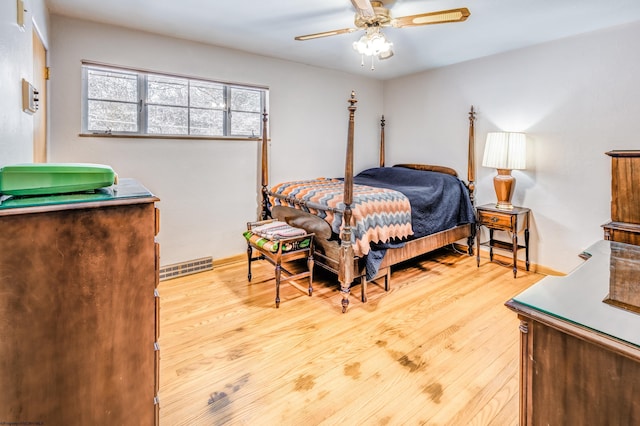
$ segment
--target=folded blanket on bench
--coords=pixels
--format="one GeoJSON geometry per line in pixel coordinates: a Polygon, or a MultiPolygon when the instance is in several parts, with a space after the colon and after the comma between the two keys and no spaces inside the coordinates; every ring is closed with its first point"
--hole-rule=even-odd
{"type": "MultiPolygon", "coordinates": [[[[249,242],[260,248],[270,251],[274,253],[278,251],[279,244],[278,240],[305,236],[307,232],[302,229],[293,227],[285,222],[275,221],[262,225],[258,226],[244,232],[243,235],[249,242]]],[[[282,248],[282,252],[293,251],[309,247],[311,239],[311,237],[284,243],[282,248]]]]}
{"type": "Polygon", "coordinates": [[[278,221],[274,221],[251,229],[252,232],[268,239],[282,239],[305,235],[307,233],[303,229],[297,228],[290,225],[285,222],[278,221]]]}

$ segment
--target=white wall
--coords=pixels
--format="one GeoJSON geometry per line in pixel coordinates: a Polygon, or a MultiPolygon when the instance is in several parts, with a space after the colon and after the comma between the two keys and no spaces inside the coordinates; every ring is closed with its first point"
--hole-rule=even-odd
{"type": "Polygon", "coordinates": [[[42,0],[25,1],[24,29],[17,26],[17,1],[0,1],[0,166],[11,164],[33,161],[33,117],[22,110],[22,79],[33,82],[33,58],[32,31],[35,22],[46,47],[48,40],[48,13],[42,0]]]}
{"type": "Polygon", "coordinates": [[[603,237],[601,225],[610,219],[610,159],[604,152],[616,149],[640,149],[637,133],[640,110],[640,48],[640,22],[464,63],[385,82],[384,97],[385,116],[389,118],[387,129],[389,163],[413,161],[450,165],[466,176],[467,111],[472,103],[477,109],[476,133],[477,205],[495,202],[492,180],[496,170],[481,167],[481,162],[487,131],[525,131],[528,135],[528,169],[513,172],[517,182],[513,203],[532,208],[531,261],[560,272],[568,272],[581,262],[577,256],[582,250],[603,237]]]}
{"type": "Polygon", "coordinates": [[[51,135],[50,162],[92,162],[108,164],[121,176],[138,179],[160,198],[161,222],[160,240],[162,265],[208,256],[217,259],[243,253],[247,247],[241,235],[247,221],[257,219],[259,195],[259,143],[253,142],[202,140],[174,140],[79,137],[81,114],[81,59],[224,81],[262,85],[270,88],[271,183],[294,178],[343,175],[348,118],[347,103],[351,90],[355,90],[359,101],[356,117],[357,170],[376,165],[378,158],[378,123],[383,104],[383,84],[379,81],[207,45],[52,15],[51,91],[51,135]]]}

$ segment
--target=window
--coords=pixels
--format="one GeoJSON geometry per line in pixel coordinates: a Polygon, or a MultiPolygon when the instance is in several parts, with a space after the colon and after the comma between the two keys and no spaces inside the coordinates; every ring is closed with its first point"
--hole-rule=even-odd
{"type": "Polygon", "coordinates": [[[83,64],[83,104],[82,133],[93,134],[199,137],[262,137],[262,113],[266,107],[268,90],[264,88],[229,84],[211,81],[88,64],[83,64]]]}

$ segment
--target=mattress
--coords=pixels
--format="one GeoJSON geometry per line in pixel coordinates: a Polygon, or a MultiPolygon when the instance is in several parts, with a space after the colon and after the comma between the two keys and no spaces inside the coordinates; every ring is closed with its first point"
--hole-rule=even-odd
{"type": "Polygon", "coordinates": [[[117,175],[110,166],[98,164],[78,163],[43,163],[41,164],[23,164],[9,165],[0,169],[0,194],[18,196],[41,195],[58,194],[88,191],[110,186],[116,183],[117,175]]]}

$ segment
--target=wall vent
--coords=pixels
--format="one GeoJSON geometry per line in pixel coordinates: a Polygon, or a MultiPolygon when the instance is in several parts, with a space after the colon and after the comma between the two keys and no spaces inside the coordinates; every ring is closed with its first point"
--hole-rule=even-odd
{"type": "Polygon", "coordinates": [[[159,276],[160,281],[166,280],[213,269],[213,260],[211,256],[206,258],[201,258],[160,267],[159,276]]]}

